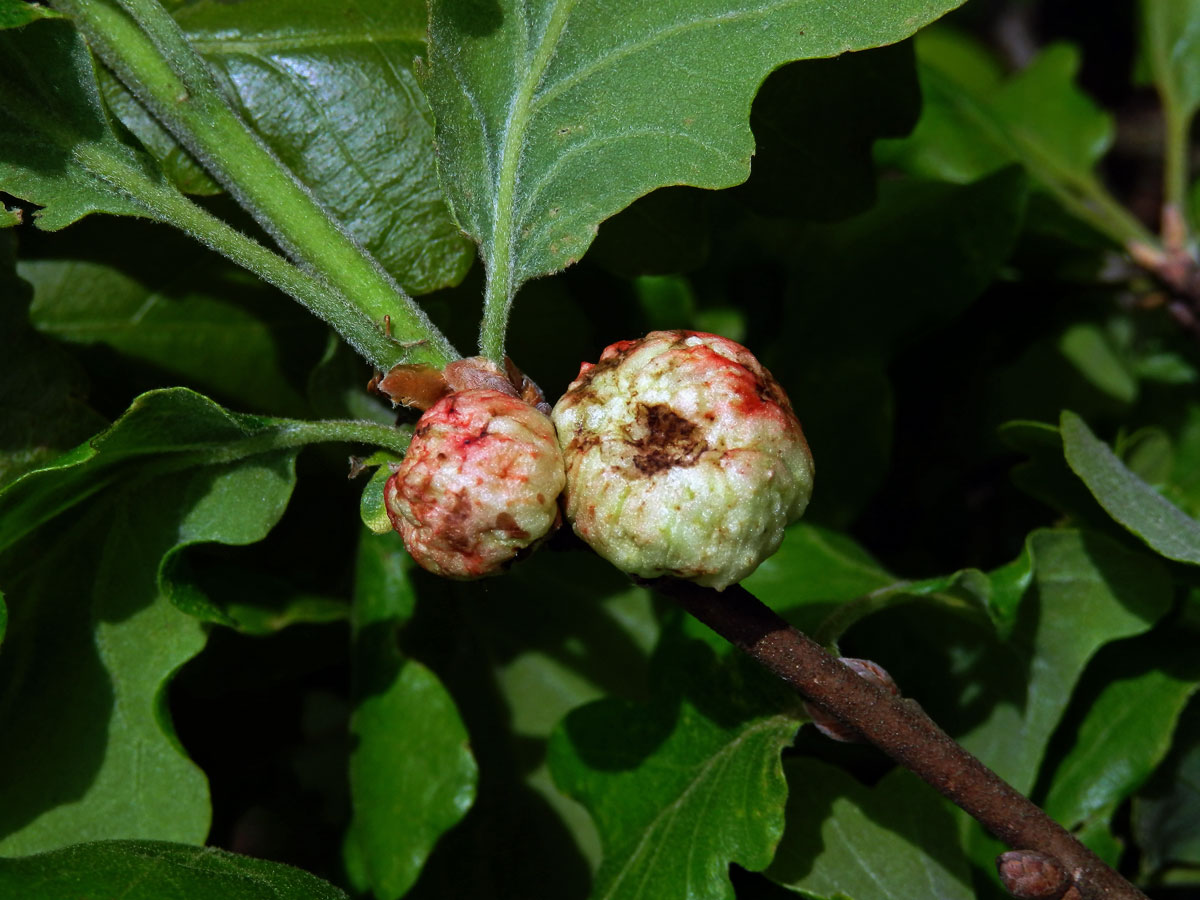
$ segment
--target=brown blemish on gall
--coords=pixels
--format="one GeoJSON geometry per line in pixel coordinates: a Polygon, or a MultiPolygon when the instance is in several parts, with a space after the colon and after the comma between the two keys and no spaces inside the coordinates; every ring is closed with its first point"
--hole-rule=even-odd
{"type": "Polygon", "coordinates": [[[670,468],[691,466],[696,464],[708,446],[696,424],[681,416],[665,404],[639,404],[637,411],[637,429],[641,436],[626,442],[636,451],[631,463],[643,475],[653,475],[670,468]]]}
{"type": "Polygon", "coordinates": [[[444,542],[454,551],[465,554],[472,549],[473,540],[468,528],[471,518],[471,502],[464,493],[454,494],[453,504],[446,516],[443,535],[444,542]]]}

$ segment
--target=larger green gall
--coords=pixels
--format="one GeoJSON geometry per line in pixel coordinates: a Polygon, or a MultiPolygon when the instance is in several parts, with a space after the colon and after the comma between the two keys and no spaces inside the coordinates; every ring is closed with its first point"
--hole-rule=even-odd
{"type": "Polygon", "coordinates": [[[675,576],[719,589],[744,579],[780,546],[786,526],[803,514],[811,496],[814,465],[803,431],[781,386],[745,347],[719,336],[691,331],[657,331],[640,340],[618,342],[605,349],[596,365],[586,363],[552,412],[566,466],[565,513],[577,534],[601,555],[625,571],[642,577],[675,576]]]}

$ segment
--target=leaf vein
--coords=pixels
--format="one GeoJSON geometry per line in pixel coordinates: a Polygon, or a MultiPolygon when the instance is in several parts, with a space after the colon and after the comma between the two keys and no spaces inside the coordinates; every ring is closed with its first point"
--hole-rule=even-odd
{"type": "MultiPolygon", "coordinates": [[[[524,223],[532,207],[540,195],[557,173],[570,159],[602,143],[645,137],[654,135],[670,139],[676,138],[692,143],[732,164],[736,164],[740,161],[732,155],[692,134],[663,128],[648,127],[594,136],[573,146],[559,155],[552,164],[541,175],[528,193],[519,213],[519,221],[524,223]]],[[[541,235],[546,229],[545,225],[532,234],[541,235]]],[[[531,246],[536,248],[536,242],[526,241],[531,246]]],[[[553,224],[553,220],[549,220],[549,224],[553,224]]]]}
{"type": "Polygon", "coordinates": [[[757,15],[767,15],[786,7],[796,5],[796,0],[777,0],[764,6],[732,10],[724,14],[680,22],[652,32],[638,40],[632,40],[617,46],[602,56],[562,76],[533,97],[531,109],[536,111],[576,84],[597,72],[631,55],[647,49],[672,37],[696,29],[751,18],[757,15]]]}
{"type": "MultiPolygon", "coordinates": [[[[661,824],[669,825],[682,806],[697,788],[705,782],[714,766],[723,766],[728,758],[751,737],[773,729],[778,723],[778,716],[773,716],[764,719],[744,731],[696,768],[691,779],[675,799],[660,810],[644,829],[640,838],[628,854],[626,860],[601,900],[608,900],[613,897],[617,889],[630,873],[632,863],[636,861],[653,835],[659,832],[661,824]]],[[[653,852],[655,855],[665,842],[657,842],[653,852]]]]}

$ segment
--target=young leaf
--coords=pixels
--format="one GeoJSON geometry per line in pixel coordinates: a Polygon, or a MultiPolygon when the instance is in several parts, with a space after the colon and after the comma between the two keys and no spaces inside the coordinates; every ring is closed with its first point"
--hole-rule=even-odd
{"type": "Polygon", "coordinates": [[[363,536],[358,557],[353,620],[354,659],[357,702],[351,721],[351,733],[355,740],[349,771],[354,816],[346,838],[347,863],[361,890],[370,889],[378,900],[394,900],[406,894],[416,880],[436,840],[464,816],[474,800],[477,772],[467,733],[453,701],[433,672],[397,651],[397,632],[412,616],[416,600],[406,571],[414,566],[394,533],[381,537],[363,536]]]}
{"type": "Polygon", "coordinates": [[[1112,118],[1074,84],[1081,60],[1076,47],[1060,43],[1045,48],[1029,65],[1005,81],[977,54],[964,53],[961,43],[970,38],[929,33],[916,39],[925,110],[912,135],[883,150],[885,156],[916,173],[955,180],[972,180],[1011,162],[1021,163],[1033,178],[1075,215],[1117,241],[1136,240],[1153,243],[1151,234],[1107,193],[1093,169],[1112,144],[1114,131],[1112,118]]]}
{"type": "Polygon", "coordinates": [[[755,89],[772,69],[795,59],[819,57],[895,42],[959,4],[958,0],[908,0],[883,7],[869,0],[849,0],[817,9],[795,0],[742,8],[720,0],[684,0],[669,4],[624,3],[617,7],[562,0],[545,0],[532,6],[507,0],[481,4],[464,0],[439,0],[431,5],[429,60],[423,83],[436,120],[439,171],[452,211],[464,230],[479,242],[488,277],[487,312],[482,342],[488,356],[502,356],[504,326],[513,294],[526,279],[557,271],[579,259],[592,241],[599,223],[652,189],[672,183],[717,188],[738,184],[748,176],[754,146],[747,119],[755,89]]]}
{"type": "Polygon", "coordinates": [[[172,12],[198,51],[227,79],[246,119],[327,208],[410,293],[423,293],[459,282],[475,257],[473,250],[447,212],[435,172],[432,120],[411,68],[414,56],[424,48],[427,12],[422,0],[383,0],[349,7],[335,0],[261,0],[232,4],[193,0],[176,5],[172,12]]]}
{"type": "Polygon", "coordinates": [[[43,230],[59,230],[89,213],[104,212],[145,217],[149,213],[96,174],[96,157],[112,158],[129,167],[141,169],[145,163],[116,136],[99,97],[91,54],[69,22],[50,20],[0,32],[0,189],[44,207],[34,214],[34,220],[43,230]]]}
{"type": "Polygon", "coordinates": [[[1060,427],[1066,459],[1071,468],[1083,481],[1099,503],[1118,522],[1163,556],[1176,561],[1200,565],[1200,523],[1185,514],[1127,468],[1106,445],[1096,437],[1081,418],[1068,411],[1063,411],[1060,427]]]}
{"type": "Polygon", "coordinates": [[[923,59],[936,97],[950,106],[985,138],[990,138],[1003,159],[1021,161],[1040,174],[1062,173],[1059,177],[1085,177],[1112,144],[1114,127],[1111,116],[1102,110],[1073,84],[1080,65],[1079,51],[1071,45],[1059,44],[1046,48],[1027,67],[988,93],[974,93],[940,65],[940,59],[923,59]]]}
{"type": "Polygon", "coordinates": [[[1093,322],[1077,322],[1067,328],[1059,338],[1058,347],[1063,356],[1073,364],[1080,374],[1098,390],[1122,404],[1129,404],[1136,400],[1139,389],[1138,381],[1127,362],[1121,358],[1110,337],[1101,326],[1093,322]]]}
{"type": "Polygon", "coordinates": [[[954,820],[944,801],[926,784],[901,768],[893,771],[869,789],[834,765],[799,757],[784,763],[788,782],[787,825],[775,859],[765,874],[777,883],[810,897],[842,897],[854,900],[891,900],[898,897],[935,897],[943,900],[970,900],[975,896],[954,820]]]}
{"type": "Polygon", "coordinates": [[[391,464],[401,461],[394,455],[382,451],[363,461],[364,467],[372,464],[376,466],[363,490],[360,501],[360,517],[364,525],[374,534],[386,534],[394,529],[386,508],[384,495],[386,484],[392,474],[391,464]]]}
{"type": "Polygon", "coordinates": [[[1200,104],[1200,3],[1195,0],[1141,0],[1141,54],[1162,100],[1166,130],[1166,201],[1175,204],[1182,214],[1188,183],[1187,155],[1191,122],[1200,104]]]}
{"type": "Polygon", "coordinates": [[[779,698],[759,695],[755,678],[733,678],[738,661],[728,668],[715,664],[706,645],[688,641],[665,665],[684,682],[675,694],[667,684],[649,708],[613,699],[602,700],[571,713],[550,740],[550,767],[559,788],[585,805],[596,822],[605,851],[590,894],[594,898],[714,898],[733,898],[727,870],[731,861],[754,871],[767,867],[782,831],[786,788],[778,755],[794,736],[798,721],[779,712],[779,698]]]}
{"type": "Polygon", "coordinates": [[[217,849],[151,841],[112,840],[81,844],[21,859],[0,859],[0,895],[27,900],[63,900],[68,897],[120,898],[124,900],[349,900],[344,892],[305,871],[282,864],[238,855],[217,849]]]}

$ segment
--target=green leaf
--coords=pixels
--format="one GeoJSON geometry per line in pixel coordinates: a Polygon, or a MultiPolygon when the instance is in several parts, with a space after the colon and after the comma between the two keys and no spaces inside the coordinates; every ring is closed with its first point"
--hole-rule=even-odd
{"type": "Polygon", "coordinates": [[[998,622],[1003,622],[1007,609],[1023,591],[1025,583],[1001,569],[992,577],[973,569],[917,581],[902,579],[888,572],[849,536],[802,522],[788,528],[782,547],[744,582],[745,588],[822,644],[834,644],[846,630],[865,617],[894,605],[919,600],[932,601],[952,609],[986,611],[998,622]]]}
{"type": "Polygon", "coordinates": [[[559,788],[588,807],[600,834],[605,852],[590,894],[595,898],[733,898],[727,867],[731,861],[753,871],[768,866],[782,830],[786,790],[779,755],[795,734],[797,719],[778,713],[780,698],[757,687],[760,671],[739,676],[738,659],[728,666],[717,665],[706,645],[689,641],[667,659],[660,693],[649,708],[613,699],[601,700],[573,712],[550,740],[550,766],[559,788]],[[663,684],[673,677],[680,685],[663,684]]]}
{"type": "Polygon", "coordinates": [[[9,485],[0,495],[0,575],[13,616],[5,654],[0,656],[4,732],[27,738],[0,746],[6,803],[0,809],[0,852],[28,853],[100,836],[165,838],[196,843],[206,836],[209,814],[205,778],[182,753],[165,707],[165,683],[204,646],[206,631],[198,618],[230,622],[227,614],[179,576],[180,553],[190,544],[204,543],[245,544],[263,539],[281,515],[292,490],[294,458],[299,447],[317,440],[394,440],[395,430],[357,423],[306,423],[233,414],[191,391],[176,389],[143,394],[114,426],[89,442],[9,485]],[[46,710],[57,710],[55,729],[45,729],[46,710]]]}
{"type": "Polygon", "coordinates": [[[31,292],[29,285],[16,276],[12,260],[13,242],[9,234],[0,233],[0,357],[4,362],[0,369],[0,488],[103,428],[108,423],[80,399],[86,395],[87,379],[77,363],[51,342],[38,336],[28,324],[26,312],[31,292]]]}
{"type": "Polygon", "coordinates": [[[404,895],[413,886],[436,840],[463,817],[475,799],[477,772],[467,733],[453,701],[433,671],[397,651],[396,633],[413,615],[415,599],[407,571],[414,566],[394,533],[381,537],[365,536],[359,550],[353,619],[354,661],[357,702],[350,724],[354,742],[349,771],[354,816],[346,840],[346,852],[360,889],[370,889],[378,900],[393,900],[404,895]]]}
{"type": "Polygon", "coordinates": [[[1200,3],[1195,0],[1143,0],[1139,4],[1141,16],[1140,42],[1141,62],[1148,70],[1162,100],[1165,125],[1165,203],[1176,205],[1180,213],[1185,213],[1186,196],[1189,165],[1187,157],[1191,122],[1200,104],[1200,3]]]}
{"type": "Polygon", "coordinates": [[[1190,118],[1200,106],[1200,3],[1195,0],[1142,0],[1140,4],[1142,21],[1141,48],[1145,61],[1166,104],[1177,107],[1179,115],[1190,118]]]}
{"type": "Polygon", "coordinates": [[[1143,854],[1142,867],[1145,873],[1157,873],[1172,863],[1194,866],[1200,865],[1200,703],[1193,701],[1182,716],[1175,737],[1175,744],[1166,762],[1137,796],[1133,806],[1133,826],[1138,845],[1143,854]]]}
{"type": "Polygon", "coordinates": [[[1080,372],[1085,378],[1099,390],[1121,403],[1128,404],[1136,400],[1139,388],[1137,380],[1126,364],[1118,355],[1109,338],[1100,326],[1092,322],[1080,322],[1068,327],[1059,340],[1059,346],[1062,353],[1080,372]]]}
{"type": "Polygon", "coordinates": [[[114,158],[131,167],[141,168],[144,162],[115,135],[99,96],[91,55],[74,28],[66,21],[45,21],[0,33],[0,189],[45,208],[35,212],[33,219],[42,230],[58,230],[93,212],[143,216],[149,213],[95,174],[91,162],[98,155],[114,158]]]}
{"type": "Polygon", "coordinates": [[[1176,435],[1174,464],[1164,492],[1174,503],[1194,517],[1200,516],[1200,405],[1190,404],[1185,411],[1182,422],[1176,435]]]}
{"type": "Polygon", "coordinates": [[[1029,456],[1029,461],[1019,465],[1012,471],[1012,479],[1023,491],[1069,516],[1073,522],[1101,530],[1112,526],[1112,521],[1068,465],[1063,454],[1062,435],[1057,427],[1044,423],[1018,420],[1004,423],[999,430],[1001,438],[1014,449],[1029,456]]]}
{"type": "MultiPolygon", "coordinates": [[[[1008,597],[994,607],[997,627],[945,604],[899,607],[862,619],[842,642],[849,655],[876,660],[957,740],[1023,794],[1032,792],[1052,734],[1059,728],[1072,693],[1087,664],[1105,644],[1145,632],[1170,608],[1173,591],[1162,561],[1096,534],[1070,530],[1036,531],[1028,537],[1025,554],[988,575],[994,596],[1008,597]],[[1001,616],[1014,595],[1021,601],[1001,616]]],[[[962,813],[960,818],[974,864],[990,869],[992,859],[1000,849],[962,813]]]]}
{"type": "Polygon", "coordinates": [[[399,461],[399,457],[381,451],[361,463],[365,466],[376,465],[363,491],[360,502],[360,516],[363,523],[375,534],[386,534],[394,529],[385,505],[384,490],[387,482],[392,474],[391,465],[399,461]]]}
{"type": "MultiPolygon", "coordinates": [[[[5,803],[0,815],[0,854],[21,855],[106,837],[160,838],[199,844],[207,834],[210,816],[207,780],[179,747],[164,705],[166,684],[179,667],[203,648],[206,636],[201,623],[177,609],[155,587],[155,573],[166,543],[155,531],[168,526],[181,498],[162,495],[167,515],[140,516],[128,507],[157,499],[133,494],[126,503],[107,504],[80,518],[53,543],[31,542],[0,560],[13,617],[0,667],[4,706],[2,726],[7,735],[22,734],[22,741],[6,741],[0,752],[5,803]],[[125,552],[134,545],[146,554],[133,559],[125,552]],[[53,710],[54,728],[46,728],[47,710],[53,710]]],[[[189,478],[179,486],[195,491],[196,484],[189,478]]]]}
{"type": "Polygon", "coordinates": [[[915,38],[924,104],[922,116],[911,136],[884,148],[885,159],[900,160],[911,171],[955,181],[973,180],[990,171],[1027,157],[1055,159],[1069,170],[1089,171],[1112,143],[1112,120],[1073,85],[1079,64],[1079,51],[1067,44],[1049,46],[1025,68],[1005,81],[998,63],[984,45],[949,28],[938,27],[915,38]],[[1031,108],[1021,110],[1021,100],[1032,101],[1031,108]],[[1060,110],[1057,120],[1049,115],[1052,109],[1060,110]]]}
{"type": "Polygon", "coordinates": [[[753,93],[769,72],[786,62],[893,43],[958,5],[956,0],[908,0],[882,8],[869,0],[853,0],[817,9],[796,0],[746,9],[715,0],[681,0],[668,4],[626,3],[617,8],[554,0],[531,7],[508,0],[487,5],[461,0],[440,0],[431,6],[429,60],[423,83],[436,120],[439,173],[453,213],[466,232],[479,242],[489,278],[486,353],[499,355],[509,302],[524,280],[560,270],[579,258],[591,243],[599,223],[650,190],[673,183],[721,189],[746,179],[754,146],[748,122],[753,93]]]}
{"type": "Polygon", "coordinates": [[[410,293],[422,293],[459,282],[471,264],[475,253],[449,215],[438,184],[433,155],[433,123],[412,71],[414,56],[424,51],[427,7],[419,0],[385,0],[349,7],[335,0],[252,0],[235,4],[197,0],[175,5],[174,15],[198,51],[225,77],[243,116],[318,198],[410,293]]]}
{"type": "Polygon", "coordinates": [[[419,597],[416,617],[402,635],[402,649],[434,668],[460,705],[483,776],[475,805],[464,821],[439,842],[411,896],[421,900],[465,896],[488,900],[530,896],[581,897],[586,895],[590,871],[599,862],[600,848],[595,828],[585,809],[555,788],[546,765],[548,738],[569,711],[605,696],[635,699],[645,696],[649,653],[659,634],[650,591],[631,584],[626,576],[589,550],[556,551],[551,545],[516,565],[505,577],[467,584],[449,582],[416,570],[411,574],[419,597]],[[491,860],[486,867],[463,866],[464,858],[491,860]]]}
{"type": "Polygon", "coordinates": [[[1063,411],[1060,427],[1066,459],[1071,468],[1083,481],[1099,503],[1115,520],[1142,539],[1154,550],[1169,559],[1200,565],[1200,523],[1188,516],[1130,471],[1103,442],[1096,438],[1083,420],[1070,411],[1063,411]]]}
{"type": "Polygon", "coordinates": [[[785,762],[788,784],[787,827],[775,858],[766,874],[774,881],[807,896],[823,898],[841,897],[856,900],[892,900],[897,897],[935,897],[947,900],[971,900],[974,896],[968,866],[960,845],[954,816],[933,789],[903,769],[895,769],[870,789],[836,767],[816,760],[800,758],[785,762]]]}
{"type": "Polygon", "coordinates": [[[1072,531],[1038,531],[1029,536],[1028,551],[1033,562],[1033,581],[1022,600],[1010,638],[997,650],[989,690],[995,701],[984,718],[959,740],[1023,794],[1031,790],[1048,740],[1066,708],[1072,688],[1097,650],[1108,642],[1143,632],[1168,610],[1172,588],[1159,562],[1097,535],[1072,531]]]}
{"type": "Polygon", "coordinates": [[[130,900],[347,900],[346,893],[304,871],[283,864],[242,856],[213,848],[185,846],[163,842],[114,840],[82,844],[21,859],[0,859],[0,894],[24,900],[64,900],[79,897],[130,900]]]}
{"type": "Polygon", "coordinates": [[[92,495],[115,483],[132,468],[155,462],[159,471],[170,472],[181,462],[186,466],[219,465],[289,446],[281,428],[271,428],[271,420],[229,413],[207,399],[183,388],[148,393],[136,399],[124,416],[107,431],[9,486],[0,495],[0,552],[5,551],[36,528],[68,510],[91,499],[92,495]]]}
{"type": "Polygon", "coordinates": [[[5,688],[3,730],[27,738],[0,746],[7,801],[0,812],[0,852],[23,855],[101,836],[203,841],[210,823],[206,778],[186,757],[175,736],[165,704],[165,686],[182,664],[202,650],[207,635],[202,623],[179,607],[185,599],[207,618],[223,617],[201,594],[182,590],[169,576],[176,556],[188,545],[205,542],[244,544],[262,539],[283,513],[293,486],[296,445],[264,420],[230,414],[199,395],[178,389],[145,395],[108,431],[55,462],[20,479],[0,494],[3,526],[0,567],[14,614],[7,652],[0,660],[5,688]],[[41,728],[47,710],[56,710],[56,729],[41,728]]]}
{"type": "Polygon", "coordinates": [[[1115,643],[1097,653],[1088,671],[1104,683],[1098,694],[1087,697],[1086,715],[1076,731],[1072,747],[1055,769],[1043,806],[1047,813],[1069,829],[1091,822],[1107,823],[1119,804],[1143,784],[1169,751],[1178,718],[1200,684],[1200,665],[1193,641],[1153,633],[1138,641],[1115,643]]]}
{"type": "Polygon", "coordinates": [[[58,18],[61,14],[54,10],[36,3],[25,0],[0,0],[0,29],[20,27],[42,18],[58,18]]]}
{"type": "Polygon", "coordinates": [[[152,365],[203,390],[216,393],[247,408],[281,414],[303,414],[307,407],[282,368],[283,349],[314,344],[303,329],[313,323],[306,316],[291,316],[291,304],[233,265],[173,242],[152,245],[159,255],[159,264],[131,273],[112,264],[84,259],[31,260],[20,265],[19,273],[35,287],[30,319],[41,334],[79,345],[103,344],[127,356],[152,365]]]}
{"type": "MultiPolygon", "coordinates": [[[[152,391],[135,399],[124,416],[107,431],[15,482],[0,493],[0,553],[49,520],[90,499],[93,494],[134,473],[140,479],[189,467],[218,466],[284,453],[317,441],[375,442],[401,452],[408,443],[405,431],[365,423],[303,422],[232,413],[199,394],[180,388],[152,391]]],[[[269,504],[245,502],[235,493],[226,497],[214,497],[204,511],[207,520],[220,520],[223,500],[241,507],[249,533],[274,515],[269,504]]]]}
{"type": "Polygon", "coordinates": [[[1089,172],[1112,145],[1114,130],[1112,118],[1073,84],[1080,65],[1080,52],[1069,44],[1057,44],[1046,48],[1025,68],[1002,84],[988,97],[960,92],[963,83],[947,75],[934,58],[928,61],[931,80],[951,101],[960,115],[994,139],[1003,161],[1019,161],[1030,167],[1035,174],[1061,178],[1079,176],[1089,172]]]}
{"type": "Polygon", "coordinates": [[[834,607],[894,584],[898,580],[848,535],[800,521],[786,530],[783,543],[778,551],[770,557],[744,582],[744,586],[758,598],[782,614],[792,616],[800,607],[818,605],[822,616],[834,607]]]}

